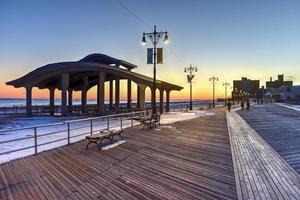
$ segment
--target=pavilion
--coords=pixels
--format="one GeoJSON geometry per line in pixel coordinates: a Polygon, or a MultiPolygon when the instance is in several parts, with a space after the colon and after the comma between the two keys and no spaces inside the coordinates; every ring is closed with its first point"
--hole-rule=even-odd
{"type": "MultiPolygon", "coordinates": [[[[137,84],[137,107],[143,111],[145,108],[145,91],[148,86],[151,90],[151,95],[153,98],[153,78],[133,72],[132,70],[138,67],[137,66],[126,61],[118,59],[102,54],[91,54],[80,60],[72,62],[63,62],[48,64],[38,68],[31,72],[15,80],[7,82],[6,84],[11,85],[17,88],[24,87],[26,90],[26,112],[27,116],[32,116],[32,91],[33,87],[37,87],[40,89],[49,89],[50,109],[50,114],[54,116],[55,110],[55,89],[61,90],[61,115],[65,116],[69,114],[69,109],[72,105],[72,95],[73,91],[81,91],[81,113],[87,113],[87,93],[90,88],[97,86],[97,112],[102,115],[105,111],[104,99],[105,89],[105,82],[109,81],[109,109],[113,109],[113,88],[115,85],[115,109],[118,109],[120,105],[120,80],[123,79],[127,80],[127,108],[131,108],[131,97],[132,93],[131,88],[132,81],[137,84]]],[[[163,111],[164,91],[166,94],[166,111],[169,112],[170,91],[175,90],[180,91],[182,87],[162,81],[158,80],[156,82],[156,86],[160,94],[160,113],[164,112],[163,111]]],[[[152,105],[155,101],[152,97],[151,98],[152,105]]]]}

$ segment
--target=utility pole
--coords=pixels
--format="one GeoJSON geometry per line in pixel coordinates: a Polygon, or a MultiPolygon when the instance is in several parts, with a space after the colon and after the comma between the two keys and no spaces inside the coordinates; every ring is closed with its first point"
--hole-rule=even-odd
{"type": "Polygon", "coordinates": [[[150,39],[154,47],[153,50],[153,65],[154,63],[153,70],[153,80],[152,99],[152,113],[155,114],[156,114],[157,110],[156,109],[156,73],[157,55],[157,45],[159,41],[163,36],[163,35],[165,36],[163,40],[164,44],[168,44],[168,32],[157,32],[156,29],[156,24],[154,27],[154,31],[149,33],[143,33],[142,41],[142,45],[146,45],[146,36],[150,39]]]}
{"type": "Polygon", "coordinates": [[[230,86],[230,83],[226,82],[221,85],[225,86],[225,105],[229,104],[228,103],[227,92],[227,87],[230,86]]]}
{"type": "Polygon", "coordinates": [[[209,77],[209,81],[212,81],[213,87],[213,108],[215,108],[215,85],[218,80],[218,78],[214,76],[210,78],[209,77]]]}
{"type": "Polygon", "coordinates": [[[194,72],[197,72],[197,67],[192,67],[192,65],[189,66],[191,67],[186,67],[184,70],[185,73],[189,73],[187,75],[187,80],[189,84],[190,82],[190,99],[189,106],[189,110],[192,110],[192,79],[193,79],[195,75],[194,76],[194,72]]]}

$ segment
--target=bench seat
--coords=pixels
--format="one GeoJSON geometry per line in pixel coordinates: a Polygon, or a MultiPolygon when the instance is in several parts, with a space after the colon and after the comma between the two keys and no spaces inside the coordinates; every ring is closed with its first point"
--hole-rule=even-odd
{"type": "Polygon", "coordinates": [[[101,130],[100,133],[94,134],[87,136],[86,137],[87,141],[88,139],[88,144],[86,145],[86,149],[88,149],[88,147],[91,143],[95,143],[97,146],[99,150],[101,150],[101,146],[100,146],[103,141],[103,140],[107,139],[110,140],[111,145],[115,136],[119,136],[123,141],[123,138],[121,134],[125,131],[121,130],[112,130],[104,129],[106,130],[101,130]]]}

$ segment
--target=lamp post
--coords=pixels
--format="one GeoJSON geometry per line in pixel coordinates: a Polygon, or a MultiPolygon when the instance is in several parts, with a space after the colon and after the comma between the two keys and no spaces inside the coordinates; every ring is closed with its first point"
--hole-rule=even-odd
{"type": "Polygon", "coordinates": [[[230,86],[230,83],[226,82],[221,85],[225,86],[225,104],[226,106],[228,102],[227,93],[227,87],[230,86]]]}
{"type": "Polygon", "coordinates": [[[184,70],[185,73],[188,73],[187,78],[189,84],[190,82],[190,97],[189,110],[192,110],[192,79],[193,79],[195,75],[194,76],[194,72],[197,72],[197,67],[192,67],[192,65],[189,66],[191,67],[186,67],[184,70]]]}
{"type": "Polygon", "coordinates": [[[157,110],[156,109],[156,72],[157,54],[157,45],[160,39],[164,36],[164,43],[167,44],[168,42],[168,32],[157,32],[156,29],[156,24],[154,27],[154,31],[149,33],[143,33],[142,40],[142,45],[146,45],[146,36],[150,39],[154,47],[153,50],[153,65],[154,63],[153,72],[153,80],[152,99],[152,113],[155,114],[156,114],[157,110]]]}
{"type": "Polygon", "coordinates": [[[215,108],[215,84],[218,80],[218,78],[214,76],[210,78],[209,77],[209,81],[212,81],[213,87],[213,108],[215,108]]]}

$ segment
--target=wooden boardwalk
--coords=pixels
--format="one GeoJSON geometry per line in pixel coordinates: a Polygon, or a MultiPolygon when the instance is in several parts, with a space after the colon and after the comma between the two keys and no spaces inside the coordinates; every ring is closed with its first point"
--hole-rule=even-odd
{"type": "Polygon", "coordinates": [[[253,107],[250,112],[244,111],[245,112],[240,111],[238,112],[247,122],[251,127],[255,129],[264,140],[269,144],[300,174],[300,112],[284,107],[274,104],[265,104],[267,105],[257,107],[253,107]]]}
{"type": "Polygon", "coordinates": [[[268,143],[257,134],[255,130],[250,127],[236,112],[227,113],[227,118],[234,164],[237,190],[239,199],[295,199],[300,199],[300,176],[268,143]]]}
{"type": "Polygon", "coordinates": [[[176,123],[171,126],[163,126],[156,130],[148,130],[142,131],[140,127],[134,127],[126,130],[126,143],[106,151],[98,151],[95,146],[86,151],[85,149],[86,141],[41,153],[37,155],[23,158],[0,165],[0,199],[112,199],[215,199],[237,199],[233,164],[225,115],[224,111],[216,111],[216,115],[176,123]]]}

